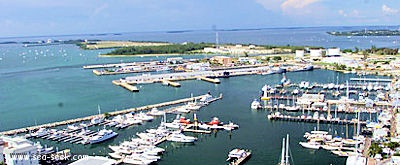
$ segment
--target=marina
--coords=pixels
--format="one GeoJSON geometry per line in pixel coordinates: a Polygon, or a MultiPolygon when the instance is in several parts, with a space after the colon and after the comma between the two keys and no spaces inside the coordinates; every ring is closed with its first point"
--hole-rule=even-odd
{"type": "MultiPolygon", "coordinates": [[[[356,130],[354,118],[357,109],[363,111],[362,130],[384,116],[392,116],[384,112],[393,105],[390,90],[385,89],[388,81],[378,79],[391,79],[392,77],[370,75],[360,76],[349,72],[348,74],[322,69],[315,69],[307,72],[290,70],[285,74],[291,83],[279,84],[282,74],[271,74],[269,68],[259,71],[245,71],[227,76],[223,74],[226,68],[215,69],[215,71],[221,71],[222,75],[197,75],[190,79],[185,77],[189,72],[175,73],[171,75],[163,75],[156,71],[139,74],[125,75],[94,76],[92,70],[81,68],[90,64],[100,64],[97,69],[121,66],[100,66],[104,64],[118,64],[124,61],[160,61],[168,58],[160,56],[141,56],[122,58],[98,58],[99,54],[105,54],[109,50],[81,50],[73,45],[52,45],[37,47],[24,47],[17,44],[11,46],[5,45],[0,48],[3,52],[1,76],[3,83],[0,98],[5,101],[0,107],[2,113],[0,128],[3,133],[12,136],[24,133],[36,133],[37,137],[28,138],[30,140],[61,148],[70,148],[73,154],[95,155],[104,157],[113,152],[109,147],[119,145],[152,128],[157,128],[163,114],[167,112],[167,120],[178,113],[186,117],[195,113],[202,119],[210,119],[215,116],[227,122],[218,126],[207,125],[208,122],[198,122],[198,129],[193,122],[181,128],[183,134],[197,138],[195,142],[187,143],[167,142],[167,137],[154,142],[159,147],[165,149],[160,158],[149,156],[145,159],[158,159],[157,164],[224,164],[227,154],[234,148],[251,150],[251,158],[244,163],[251,164],[276,164],[282,148],[281,143],[282,137],[289,133],[291,137],[291,157],[295,158],[293,164],[345,164],[347,156],[359,151],[352,146],[342,146],[340,151],[331,152],[321,151],[322,145],[319,150],[304,148],[298,143],[305,141],[303,134],[319,125],[319,130],[326,130],[330,135],[344,137],[346,132],[352,132],[356,130]],[[183,113],[178,112],[173,105],[183,106],[201,98],[191,99],[186,97],[192,93],[197,96],[202,96],[207,91],[224,94],[223,100],[183,113]],[[154,108],[159,108],[152,112],[153,120],[142,124],[124,123],[113,122],[113,118],[119,115],[124,116],[129,114],[150,113],[154,108]],[[319,93],[325,95],[326,108],[321,104],[314,104],[318,107],[297,104],[299,95],[319,93]],[[104,127],[118,133],[119,135],[99,143],[82,145],[82,141],[99,133],[104,127]],[[170,88],[145,80],[146,75],[150,77],[154,74],[161,74],[165,80],[170,76],[177,76],[175,80],[169,80],[180,84],[181,88],[170,88]],[[101,122],[94,124],[90,122],[95,116],[95,109],[99,104],[110,117],[101,122]],[[276,87],[275,96],[271,95],[268,100],[262,100],[259,89],[266,84],[276,87]],[[315,111],[325,115],[325,120],[311,121],[307,122],[293,118],[311,115],[315,111]],[[128,90],[115,89],[109,82],[123,80],[128,81],[129,77],[134,81],[137,76],[138,83],[131,82],[121,85],[128,90]],[[267,115],[279,111],[282,115],[291,117],[287,119],[268,120],[267,115]],[[368,101],[357,101],[361,93],[369,93],[364,97],[374,101],[373,107],[366,108],[368,101]],[[249,104],[255,99],[262,104],[260,110],[251,110],[249,104]],[[240,130],[229,131],[229,120],[240,124],[240,130]],[[353,100],[338,100],[343,96],[347,96],[345,80],[349,80],[349,95],[353,100]],[[333,120],[335,111],[343,124],[328,119],[328,108],[333,120]],[[179,75],[182,80],[197,80],[208,78],[215,82],[207,83],[200,81],[179,81],[179,75]],[[293,93],[298,93],[294,96],[295,104],[300,106],[296,111],[290,111],[293,105],[293,93]],[[166,104],[172,100],[179,100],[183,98],[188,99],[175,104],[166,104]],[[384,93],[380,100],[374,100],[380,92],[384,93]],[[303,80],[309,82],[308,87],[301,85],[303,80]],[[69,125],[74,125],[80,129],[68,129],[69,125]],[[41,125],[48,130],[40,132],[41,125]],[[194,154],[201,151],[202,157],[194,154]],[[350,79],[356,77],[361,77],[355,81],[350,79]],[[350,107],[342,108],[342,104],[350,107]],[[81,131],[87,126],[86,132],[81,131]],[[24,83],[24,88],[19,87],[24,83]],[[329,84],[334,84],[330,89],[329,84]],[[182,158],[186,158],[182,163],[182,158]]],[[[309,33],[294,28],[283,32],[299,32],[307,38],[317,33],[323,36],[327,34],[314,29],[309,33]]],[[[158,34],[156,39],[171,35],[170,39],[180,43],[181,38],[174,33],[168,34],[158,34]]],[[[368,47],[374,38],[360,38],[360,44],[365,43],[364,47],[368,47]]],[[[206,58],[214,55],[188,55],[188,58],[206,58]]],[[[264,29],[256,32],[242,32],[246,34],[259,35],[265,33],[264,29]]],[[[367,128],[381,131],[387,124],[367,128]]],[[[220,32],[221,36],[235,34],[233,31],[220,32]]],[[[216,34],[201,34],[193,38],[204,36],[211,38],[216,34]]],[[[331,45],[346,42],[333,40],[327,47],[331,45]]],[[[337,147],[333,144],[324,147],[330,149],[337,147]]],[[[284,56],[277,66],[285,60],[291,61],[284,56]]],[[[167,86],[168,82],[159,81],[156,82],[167,86]]],[[[186,32],[188,36],[198,32],[186,32]]],[[[116,159],[119,163],[123,163],[123,159],[116,159]]],[[[332,41],[331,37],[322,40],[332,41]]],[[[276,39],[283,38],[281,33],[276,39]]],[[[327,44],[319,41],[313,43],[327,44]]],[[[349,140],[342,142],[354,143],[349,140]]],[[[232,67],[232,72],[238,69],[232,67]]],[[[141,38],[148,39],[149,35],[141,38]]],[[[379,124],[385,123],[379,120],[379,124]]],[[[389,154],[383,154],[384,158],[389,154]]],[[[95,36],[101,38],[106,36],[95,36]]]]}
{"type": "MultiPolygon", "coordinates": [[[[71,124],[78,123],[90,120],[97,116],[87,116],[89,117],[85,117],[74,119],[63,121],[52,123],[45,124],[23,128],[12,130],[1,132],[0,134],[5,135],[12,135],[21,133],[25,133],[33,130],[37,130],[41,128],[48,128],[71,124]]],[[[114,116],[122,114],[124,114],[132,112],[137,112],[147,110],[149,110],[153,108],[157,108],[167,106],[184,103],[187,102],[193,101],[201,98],[205,95],[201,95],[201,96],[187,98],[173,101],[150,105],[134,108],[124,109],[126,110],[121,110],[109,113],[110,116],[114,116]]],[[[217,99],[222,99],[222,94],[219,98],[217,99]]]]}

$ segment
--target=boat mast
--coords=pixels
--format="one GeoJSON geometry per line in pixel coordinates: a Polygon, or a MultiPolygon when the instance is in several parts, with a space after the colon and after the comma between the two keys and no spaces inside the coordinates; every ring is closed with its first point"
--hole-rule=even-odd
{"type": "Polygon", "coordinates": [[[99,104],[98,105],[98,113],[100,116],[101,112],[99,104]]]}
{"type": "Polygon", "coordinates": [[[285,138],[284,137],[282,143],[282,147],[281,160],[280,165],[285,165],[285,138]]]}
{"type": "Polygon", "coordinates": [[[287,133],[286,144],[286,149],[285,153],[286,151],[286,156],[285,165],[288,165],[289,163],[289,136],[287,133]]]}
{"type": "Polygon", "coordinates": [[[348,100],[349,98],[349,87],[348,80],[346,80],[346,94],[348,100]]]}

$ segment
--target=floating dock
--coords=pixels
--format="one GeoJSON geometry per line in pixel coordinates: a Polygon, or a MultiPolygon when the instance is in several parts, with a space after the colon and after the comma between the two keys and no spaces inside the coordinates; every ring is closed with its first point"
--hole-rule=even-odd
{"type": "MultiPolygon", "coordinates": [[[[5,135],[13,135],[21,133],[25,133],[27,132],[36,130],[40,128],[49,128],[54,127],[71,124],[76,123],[80,123],[84,121],[88,121],[99,115],[92,115],[94,116],[90,116],[73,119],[62,121],[44,124],[36,126],[32,126],[23,128],[16,129],[2,132],[0,132],[0,134],[5,135]]],[[[110,112],[107,113],[111,116],[114,116],[122,114],[126,114],[131,112],[135,112],[147,110],[151,110],[153,108],[157,108],[167,106],[184,103],[189,102],[199,99],[207,95],[201,95],[199,96],[193,97],[176,100],[150,105],[122,110],[118,111],[110,112]]],[[[222,94],[221,96],[216,99],[222,98],[222,94]]]]}

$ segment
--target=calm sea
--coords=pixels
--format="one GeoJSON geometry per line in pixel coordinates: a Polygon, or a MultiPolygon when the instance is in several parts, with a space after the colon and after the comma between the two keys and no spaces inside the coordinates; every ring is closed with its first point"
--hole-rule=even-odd
{"type": "MultiPolygon", "coordinates": [[[[344,160],[322,150],[316,151],[301,148],[298,142],[303,140],[304,132],[313,130],[317,124],[278,121],[272,122],[266,118],[268,111],[250,111],[250,102],[259,96],[261,88],[264,84],[274,85],[280,81],[282,75],[252,76],[234,77],[222,80],[218,85],[196,80],[180,82],[183,87],[179,88],[164,86],[160,84],[140,85],[140,93],[132,93],[122,88],[112,85],[112,81],[129,75],[96,76],[89,70],[82,69],[83,65],[91,64],[112,63],[135,61],[163,60],[167,57],[99,58],[97,55],[110,50],[81,50],[74,45],[60,45],[33,47],[24,47],[20,44],[1,44],[0,49],[0,131],[97,114],[97,105],[100,105],[102,112],[107,112],[188,97],[192,94],[197,95],[203,94],[209,91],[215,95],[223,92],[224,98],[202,109],[197,114],[201,121],[207,121],[216,116],[225,122],[232,121],[240,125],[240,129],[231,133],[222,131],[206,135],[194,135],[199,137],[199,141],[192,145],[185,145],[173,143],[166,143],[162,144],[167,150],[159,164],[224,164],[228,152],[232,149],[238,147],[252,149],[253,155],[248,164],[277,164],[280,156],[282,138],[289,134],[291,138],[290,145],[292,158],[296,164],[344,164],[344,160]]],[[[286,45],[306,45],[330,47],[352,48],[356,47],[363,48],[373,45],[380,47],[397,47],[399,37],[335,37],[324,33],[335,28],[304,28],[268,29],[241,31],[219,31],[219,38],[221,43],[244,43],[286,45]]],[[[4,38],[0,41],[29,41],[46,40],[50,38],[54,40],[79,39],[101,39],[180,42],[190,41],[195,42],[215,42],[215,33],[210,31],[191,31],[193,32],[173,33],[162,32],[110,34],[100,35],[83,35],[19,38],[4,38]]],[[[148,128],[158,126],[159,118],[152,122],[122,130],[118,130],[119,136],[114,139],[98,145],[89,145],[85,146],[43,141],[45,144],[57,146],[59,148],[71,148],[74,154],[106,155],[110,150],[106,147],[111,144],[117,144],[148,128]]],[[[322,70],[286,74],[292,82],[306,81],[324,83],[336,82],[336,77],[339,77],[339,83],[357,75],[345,74],[322,70]]],[[[321,124],[320,128],[344,135],[344,126],[321,124]]],[[[189,58],[201,58],[204,56],[190,56],[189,58]]],[[[175,116],[169,115],[169,121],[175,116]]]]}

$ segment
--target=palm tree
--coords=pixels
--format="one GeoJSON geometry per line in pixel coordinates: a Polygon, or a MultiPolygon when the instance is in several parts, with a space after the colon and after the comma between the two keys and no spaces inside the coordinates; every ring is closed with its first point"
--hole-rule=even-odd
{"type": "Polygon", "coordinates": [[[380,154],[382,153],[382,149],[378,144],[378,143],[373,142],[369,148],[368,150],[368,154],[370,157],[374,157],[376,154],[380,154]]]}

